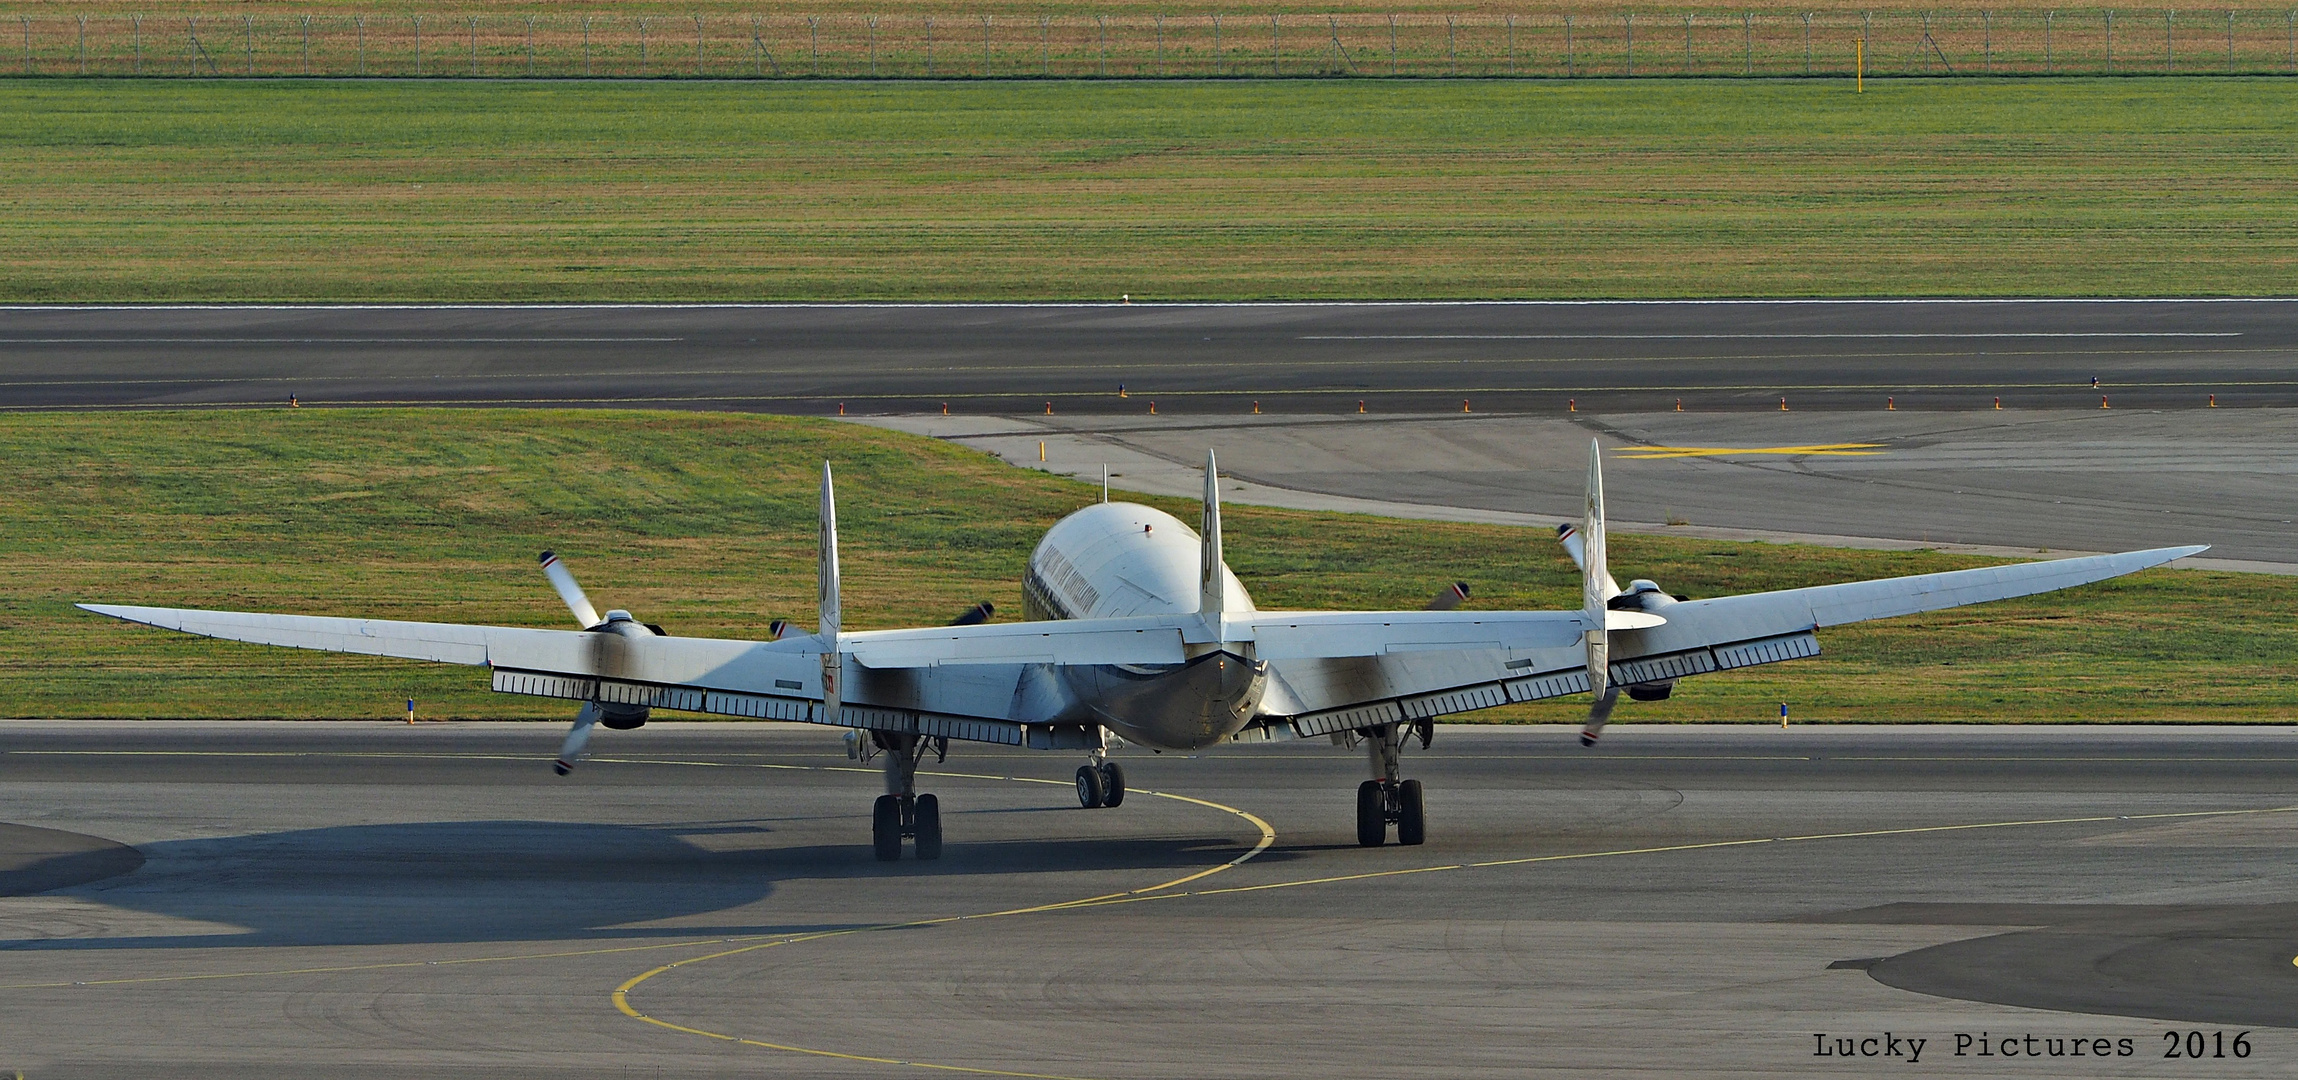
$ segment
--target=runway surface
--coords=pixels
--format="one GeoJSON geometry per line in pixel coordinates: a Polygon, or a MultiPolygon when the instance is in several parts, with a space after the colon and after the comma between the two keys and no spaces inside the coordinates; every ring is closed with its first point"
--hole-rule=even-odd
{"type": "Polygon", "coordinates": [[[1430,843],[1358,849],[1348,815],[1360,757],[1321,742],[1232,747],[1197,757],[1120,751],[1137,793],[1117,810],[1077,810],[1066,757],[960,746],[928,783],[944,800],[949,847],[939,863],[875,863],[865,844],[876,776],[852,771],[831,731],[749,724],[663,724],[608,734],[573,778],[550,776],[556,725],[9,723],[0,724],[0,819],[53,832],[0,829],[0,852],[133,845],[142,865],[50,891],[0,897],[0,1067],[36,1076],[928,1076],[937,1067],[1074,1077],[1247,1077],[1833,1075],[1913,1064],[1983,1075],[2287,1075],[2298,1058],[2298,935],[2289,898],[2298,878],[2298,733],[2286,728],[1718,728],[1621,725],[1593,752],[1559,728],[1445,728],[1406,768],[1429,784],[1430,843]],[[2250,1056],[2165,1061],[2169,1031],[2240,1035],[2250,1056]],[[1836,1039],[1901,1058],[1840,1060],[1836,1039]]]}
{"type": "Polygon", "coordinates": [[[1251,403],[1293,414],[1440,410],[1561,412],[1572,401],[1595,411],[1718,410],[1839,408],[1989,408],[1998,395],[2009,408],[2126,407],[2203,407],[2213,393],[2225,407],[2298,404],[2298,301],[1937,301],[1881,302],[633,307],[422,307],[0,308],[0,409],[279,403],[417,402],[648,405],[826,414],[843,402],[858,412],[1031,412],[1133,413],[1154,399],[1164,412],[1243,413],[1251,403]]]}

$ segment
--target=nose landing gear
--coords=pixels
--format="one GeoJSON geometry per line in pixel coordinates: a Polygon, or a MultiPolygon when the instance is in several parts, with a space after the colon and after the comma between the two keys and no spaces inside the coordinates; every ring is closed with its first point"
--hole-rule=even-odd
{"type": "Polygon", "coordinates": [[[1405,737],[1417,734],[1424,750],[1433,739],[1433,721],[1421,720],[1402,724],[1386,724],[1356,732],[1366,742],[1369,764],[1375,777],[1360,784],[1357,794],[1357,836],[1360,846],[1373,847],[1385,844],[1390,826],[1395,825],[1397,843],[1411,847],[1425,842],[1424,791],[1420,781],[1399,779],[1401,753],[1405,737]]]}

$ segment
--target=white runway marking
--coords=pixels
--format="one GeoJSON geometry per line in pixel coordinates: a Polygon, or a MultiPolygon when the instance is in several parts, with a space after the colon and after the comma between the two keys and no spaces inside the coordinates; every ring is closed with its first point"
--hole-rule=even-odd
{"type": "Polygon", "coordinates": [[[2224,338],[2245,336],[2240,332],[1906,332],[1902,333],[1631,333],[1609,334],[1408,334],[1386,335],[1304,335],[1299,340],[1332,341],[1443,340],[1841,340],[1870,339],[2172,338],[2224,338]]]}

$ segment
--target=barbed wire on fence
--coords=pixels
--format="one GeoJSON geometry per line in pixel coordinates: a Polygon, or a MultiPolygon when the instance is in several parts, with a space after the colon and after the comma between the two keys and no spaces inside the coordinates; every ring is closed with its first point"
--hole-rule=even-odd
{"type": "Polygon", "coordinates": [[[240,16],[237,28],[215,16],[17,14],[21,49],[14,74],[26,77],[744,78],[1501,78],[1846,76],[1862,58],[1868,76],[2298,74],[2298,9],[2225,9],[2215,12],[2018,9],[1948,12],[1546,12],[1456,15],[1278,14],[1257,34],[1258,15],[1042,15],[1032,19],[990,14],[673,16],[468,14],[240,16]]]}

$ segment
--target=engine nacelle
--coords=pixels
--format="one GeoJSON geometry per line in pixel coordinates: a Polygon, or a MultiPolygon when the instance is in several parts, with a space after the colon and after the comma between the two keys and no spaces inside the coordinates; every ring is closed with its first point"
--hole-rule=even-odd
{"type": "Polygon", "coordinates": [[[599,723],[610,729],[619,730],[632,730],[643,726],[650,717],[650,709],[645,706],[618,706],[601,703],[599,723]]]}
{"type": "Polygon", "coordinates": [[[1670,679],[1661,681],[1631,684],[1626,687],[1626,693],[1632,700],[1645,702],[1667,700],[1671,695],[1675,680],[1670,679]]]}

